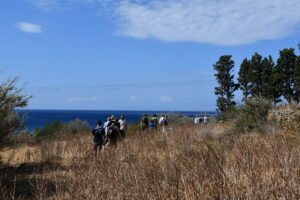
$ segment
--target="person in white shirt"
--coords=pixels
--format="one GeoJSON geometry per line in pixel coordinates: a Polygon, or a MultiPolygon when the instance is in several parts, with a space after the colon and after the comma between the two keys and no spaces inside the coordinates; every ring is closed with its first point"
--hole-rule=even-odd
{"type": "Polygon", "coordinates": [[[159,120],[159,124],[162,128],[162,132],[165,132],[165,123],[166,119],[165,115],[162,115],[159,120]]]}
{"type": "Polygon", "coordinates": [[[209,119],[207,115],[206,114],[203,118],[203,123],[206,124],[208,123],[208,119],[209,119]]]}
{"type": "Polygon", "coordinates": [[[194,124],[196,125],[199,124],[200,120],[200,117],[196,116],[194,120],[194,124]]]}
{"type": "Polygon", "coordinates": [[[103,127],[105,131],[105,134],[107,137],[108,133],[108,125],[110,121],[110,117],[108,117],[106,122],[104,123],[103,127]]]}
{"type": "Polygon", "coordinates": [[[126,133],[127,129],[127,123],[125,119],[125,116],[123,115],[121,115],[119,121],[118,121],[120,125],[120,130],[121,138],[125,138],[126,133]]]}

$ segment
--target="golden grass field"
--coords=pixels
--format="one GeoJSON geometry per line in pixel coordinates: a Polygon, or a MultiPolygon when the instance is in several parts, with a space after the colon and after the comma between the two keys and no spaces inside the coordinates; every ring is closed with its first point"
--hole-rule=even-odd
{"type": "Polygon", "coordinates": [[[256,134],[240,135],[232,130],[229,125],[213,123],[205,126],[190,126],[170,127],[166,133],[149,132],[145,134],[140,132],[132,133],[116,147],[106,146],[95,158],[94,153],[91,133],[75,136],[54,141],[45,141],[41,144],[31,146],[24,144],[14,148],[8,147],[1,150],[2,163],[0,168],[1,172],[0,199],[139,199],[300,199],[300,138],[298,133],[294,132],[285,133],[279,129],[271,134],[256,134]]]}

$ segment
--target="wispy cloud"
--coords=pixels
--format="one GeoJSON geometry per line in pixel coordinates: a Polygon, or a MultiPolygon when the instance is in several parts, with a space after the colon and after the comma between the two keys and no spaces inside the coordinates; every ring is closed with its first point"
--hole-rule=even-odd
{"type": "Polygon", "coordinates": [[[138,3],[131,1],[125,1],[118,7],[117,11],[122,22],[119,34],[141,39],[150,38],[154,38],[167,41],[187,41],[220,45],[240,45],[252,43],[261,40],[275,39],[285,37],[295,33],[300,24],[300,0],[242,0],[228,0],[224,1],[216,0],[178,0],[156,1],[154,0],[147,3],[138,3]]]}
{"type": "Polygon", "coordinates": [[[24,32],[31,33],[42,33],[43,31],[42,32],[42,27],[39,25],[31,23],[25,22],[19,22],[17,26],[18,29],[24,32]]]}
{"type": "Polygon", "coordinates": [[[92,102],[99,101],[103,101],[103,98],[96,96],[92,97],[72,97],[67,100],[69,102],[92,102]]]}
{"type": "Polygon", "coordinates": [[[159,99],[159,101],[164,102],[172,102],[172,98],[168,96],[161,96],[159,99]]]}
{"type": "Polygon", "coordinates": [[[137,102],[141,100],[136,96],[130,96],[129,99],[129,101],[133,102],[137,102]]]}
{"type": "Polygon", "coordinates": [[[299,10],[300,4],[300,0],[225,0],[221,1],[217,0],[147,0],[26,0],[32,2],[40,7],[48,8],[65,7],[69,7],[76,4],[92,7],[96,10],[105,10],[108,6],[112,13],[118,17],[118,26],[117,34],[142,39],[152,38],[171,42],[186,41],[219,45],[241,45],[253,43],[262,40],[269,40],[283,38],[294,34],[299,31],[300,23],[300,14],[299,10]]]}

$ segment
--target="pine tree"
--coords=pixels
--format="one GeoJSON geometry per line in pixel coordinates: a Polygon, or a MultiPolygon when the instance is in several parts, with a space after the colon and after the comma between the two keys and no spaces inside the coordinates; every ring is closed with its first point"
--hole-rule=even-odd
{"type": "Polygon", "coordinates": [[[274,63],[273,60],[271,56],[267,57],[269,58],[264,58],[262,62],[262,72],[261,76],[262,84],[262,92],[261,97],[267,99],[273,99],[272,90],[273,89],[271,83],[272,85],[272,72],[274,67],[274,63]]]}
{"type": "Polygon", "coordinates": [[[250,83],[250,93],[252,97],[261,96],[262,96],[263,92],[263,76],[262,57],[260,54],[256,53],[252,56],[252,57],[250,61],[251,66],[250,67],[249,77],[250,83]]]}
{"type": "Polygon", "coordinates": [[[281,98],[283,91],[283,74],[280,67],[277,65],[276,64],[272,70],[271,74],[271,78],[269,86],[269,91],[270,97],[275,104],[281,102],[280,96],[281,98]]]}
{"type": "Polygon", "coordinates": [[[240,85],[240,88],[243,92],[243,99],[244,101],[247,100],[250,93],[250,74],[251,64],[249,60],[245,58],[242,63],[240,67],[238,81],[240,85]]]}
{"type": "Polygon", "coordinates": [[[215,75],[217,81],[219,85],[218,87],[215,87],[215,94],[218,95],[217,104],[217,110],[222,112],[222,113],[227,110],[234,107],[237,103],[233,100],[234,96],[234,92],[238,89],[238,84],[234,83],[234,76],[232,73],[234,66],[234,61],[230,58],[233,56],[229,55],[225,55],[220,57],[218,61],[213,66],[217,73],[215,75]]]}
{"type": "Polygon", "coordinates": [[[294,100],[296,100],[296,97],[294,89],[295,85],[294,73],[296,60],[296,56],[293,48],[289,48],[291,49],[284,49],[280,51],[280,56],[277,61],[277,64],[282,72],[282,92],[284,97],[289,103],[294,100]]]}
{"type": "Polygon", "coordinates": [[[298,104],[300,101],[300,56],[298,56],[296,60],[295,68],[294,71],[294,75],[295,85],[294,87],[295,99],[297,102],[298,104]]]}

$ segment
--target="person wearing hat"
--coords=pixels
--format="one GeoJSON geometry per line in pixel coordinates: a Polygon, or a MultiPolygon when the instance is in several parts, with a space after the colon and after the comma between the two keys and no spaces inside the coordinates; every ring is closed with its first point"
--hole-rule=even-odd
{"type": "Polygon", "coordinates": [[[116,145],[117,143],[120,139],[121,138],[120,133],[120,125],[118,121],[116,119],[114,115],[111,115],[110,120],[110,122],[108,124],[108,136],[110,144],[116,145]]]}

